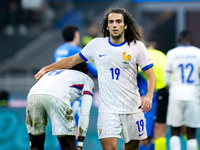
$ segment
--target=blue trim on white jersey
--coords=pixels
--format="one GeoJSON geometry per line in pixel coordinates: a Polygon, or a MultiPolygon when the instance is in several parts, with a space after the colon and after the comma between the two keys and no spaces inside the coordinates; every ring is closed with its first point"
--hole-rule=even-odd
{"type": "Polygon", "coordinates": [[[153,63],[150,64],[142,68],[142,71],[144,71],[154,66],[153,63]]]}
{"type": "Polygon", "coordinates": [[[181,45],[178,47],[193,47],[190,45],[181,45]]]}
{"type": "Polygon", "coordinates": [[[79,55],[86,63],[88,60],[88,59],[84,57],[82,53],[80,52],[79,51],[79,55]]]}
{"type": "Polygon", "coordinates": [[[115,44],[111,43],[110,38],[109,36],[108,40],[109,44],[113,46],[118,47],[124,45],[126,43],[126,39],[123,43],[117,44],[115,44]]]}

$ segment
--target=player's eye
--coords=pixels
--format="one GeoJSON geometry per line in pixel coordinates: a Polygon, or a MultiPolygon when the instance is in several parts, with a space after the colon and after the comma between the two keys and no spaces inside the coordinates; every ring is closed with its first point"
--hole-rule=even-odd
{"type": "Polygon", "coordinates": [[[122,22],[122,20],[118,20],[115,22],[120,23],[122,22]]]}
{"type": "Polygon", "coordinates": [[[109,20],[108,22],[109,24],[113,23],[113,20],[109,20]]]}

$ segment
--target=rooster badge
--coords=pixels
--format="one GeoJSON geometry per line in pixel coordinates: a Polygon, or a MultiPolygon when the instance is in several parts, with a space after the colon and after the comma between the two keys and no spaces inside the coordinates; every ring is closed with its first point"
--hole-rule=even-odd
{"type": "Polygon", "coordinates": [[[131,59],[131,55],[129,53],[127,56],[125,51],[122,56],[122,58],[126,61],[130,61],[131,59]]]}

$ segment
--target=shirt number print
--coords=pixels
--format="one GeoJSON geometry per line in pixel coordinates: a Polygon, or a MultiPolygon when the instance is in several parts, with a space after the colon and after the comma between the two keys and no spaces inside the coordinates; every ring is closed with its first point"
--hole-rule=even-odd
{"type": "Polygon", "coordinates": [[[115,79],[118,80],[120,73],[120,69],[118,68],[110,68],[112,79],[115,80],[115,79]]]}
{"type": "Polygon", "coordinates": [[[190,78],[192,74],[194,69],[193,64],[189,63],[185,65],[183,64],[178,65],[179,68],[180,66],[181,72],[182,83],[187,82],[185,83],[192,83],[195,81],[190,79],[190,78]],[[188,69],[189,70],[189,74],[187,77],[185,74],[185,69],[188,69]],[[185,80],[186,78],[186,81],[185,80]]]}

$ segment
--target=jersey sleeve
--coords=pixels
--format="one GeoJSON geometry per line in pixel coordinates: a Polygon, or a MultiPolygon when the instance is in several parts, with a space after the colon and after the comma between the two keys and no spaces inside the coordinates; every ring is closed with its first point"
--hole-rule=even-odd
{"type": "Polygon", "coordinates": [[[173,69],[172,68],[172,62],[171,51],[169,51],[166,56],[166,62],[165,71],[169,73],[172,73],[173,69]]]}
{"type": "Polygon", "coordinates": [[[80,136],[85,137],[86,135],[89,123],[90,110],[91,108],[93,98],[93,94],[94,84],[92,80],[88,76],[88,78],[85,82],[84,86],[83,91],[82,101],[80,110],[79,121],[78,127],[79,129],[78,136],[80,136]]]}
{"type": "Polygon", "coordinates": [[[137,59],[137,63],[140,67],[142,70],[143,71],[144,71],[152,67],[153,65],[153,63],[145,46],[142,42],[138,42],[138,48],[137,52],[138,56],[137,59]]]}
{"type": "Polygon", "coordinates": [[[171,51],[168,51],[166,55],[166,61],[165,70],[164,81],[166,85],[170,85],[171,74],[173,73],[172,64],[172,62],[171,51]]]}
{"type": "Polygon", "coordinates": [[[94,39],[88,43],[81,51],[79,54],[82,59],[86,62],[89,60],[93,60],[94,53],[95,47],[95,43],[96,39],[94,39]]]}

